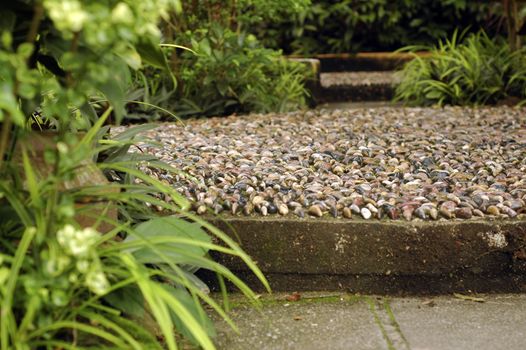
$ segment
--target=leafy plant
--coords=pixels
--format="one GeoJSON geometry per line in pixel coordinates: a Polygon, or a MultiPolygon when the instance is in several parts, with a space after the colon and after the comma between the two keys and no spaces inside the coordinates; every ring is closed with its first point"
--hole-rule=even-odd
{"type": "Polygon", "coordinates": [[[231,238],[189,212],[189,203],[171,187],[139,171],[138,166],[144,162],[168,172],[177,171],[149,156],[127,152],[138,132],[152,126],[141,126],[110,138],[106,124],[110,118],[117,123],[123,118],[130,72],[148,63],[169,75],[168,64],[159,46],[161,33],[155,23],[181,4],[175,0],[82,1],[78,0],[20,0],[10,2],[0,10],[0,246],[0,349],[77,349],[100,348],[138,349],[177,348],[177,331],[205,349],[213,349],[211,325],[202,307],[205,302],[229,321],[223,309],[203,291],[204,286],[193,274],[197,268],[206,268],[216,272],[220,281],[229,280],[255,301],[253,292],[229,270],[209,258],[208,252],[212,250],[239,257],[251,267],[267,288],[267,283],[256,266],[231,238]],[[98,168],[116,182],[86,183],[86,179],[101,177],[98,168]],[[163,218],[157,217],[144,203],[174,214],[163,218]],[[40,128],[52,129],[52,132],[32,131],[40,128]],[[103,111],[102,115],[95,110],[94,104],[103,111]]]}
{"type": "Polygon", "coordinates": [[[237,34],[214,23],[209,30],[201,30],[191,33],[188,37],[193,52],[184,52],[179,60],[179,98],[174,107],[179,116],[198,115],[219,115],[235,113],[286,111],[302,108],[306,105],[307,94],[303,85],[310,71],[302,64],[285,60],[278,52],[263,48],[253,35],[237,34]]]}
{"type": "Polygon", "coordinates": [[[212,349],[213,328],[200,302],[208,304],[231,323],[222,308],[203,291],[203,284],[192,274],[198,268],[206,268],[231,281],[250,297],[254,297],[253,292],[226,268],[208,258],[208,251],[213,250],[240,257],[255,269],[260,278],[264,279],[255,265],[231,239],[209,224],[186,211],[187,203],[176,191],[136,170],[137,159],[127,161],[118,157],[98,165],[102,169],[117,171],[142,178],[142,184],[114,183],[103,188],[97,186],[72,188],[66,191],[62,190],[81,168],[86,167],[85,160],[109,148],[114,148],[127,142],[94,143],[94,137],[108,113],[79,142],[72,138],[65,138],[57,143],[57,149],[47,149],[47,166],[54,171],[48,176],[40,177],[30,162],[29,143],[21,141],[22,169],[14,167],[0,183],[0,192],[5,199],[0,216],[3,224],[0,230],[1,243],[0,290],[2,310],[0,329],[2,349],[49,348],[57,347],[81,349],[93,345],[105,344],[124,349],[163,348],[175,349],[174,326],[187,337],[205,348],[212,349]],[[141,208],[140,203],[147,201],[179,215],[146,220],[138,224],[117,222],[89,206],[78,210],[78,203],[104,203],[103,213],[115,207],[125,211],[130,207],[141,208]],[[144,320],[149,318],[157,324],[152,333],[142,330],[129,319],[144,320]],[[94,228],[81,228],[76,221],[78,213],[94,217],[94,228]],[[17,178],[25,178],[26,191],[12,191],[17,178]],[[96,228],[103,224],[109,225],[113,228],[103,235],[96,228]],[[158,199],[161,194],[170,195],[174,202],[170,203],[158,199]],[[222,242],[222,246],[212,243],[209,232],[222,242]],[[163,342],[159,342],[155,335],[163,335],[163,342]]]}
{"type": "MultiPolygon", "coordinates": [[[[464,41],[455,32],[451,39],[439,42],[438,47],[432,48],[430,57],[418,57],[406,64],[400,74],[401,82],[396,91],[395,99],[411,104],[422,105],[438,104],[469,105],[494,104],[506,99],[519,101],[526,97],[526,67],[525,50],[513,51],[503,39],[492,40],[483,32],[469,35],[464,41]]],[[[410,47],[405,50],[421,50],[421,47],[410,47]]]]}

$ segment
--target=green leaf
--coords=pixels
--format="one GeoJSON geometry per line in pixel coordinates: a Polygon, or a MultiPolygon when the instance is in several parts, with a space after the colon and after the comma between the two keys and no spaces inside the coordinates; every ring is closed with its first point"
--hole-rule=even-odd
{"type": "Polygon", "coordinates": [[[133,70],[137,70],[141,68],[142,64],[141,56],[139,54],[133,47],[131,47],[127,49],[125,53],[119,54],[119,56],[122,60],[126,62],[128,66],[132,68],[133,70]]]}
{"type": "Polygon", "coordinates": [[[128,285],[113,292],[105,296],[104,295],[104,300],[114,307],[124,312],[129,315],[139,317],[143,317],[145,312],[144,305],[144,299],[138,287],[134,285],[128,285]]]}
{"type": "Polygon", "coordinates": [[[113,107],[117,123],[120,123],[125,113],[125,108],[126,100],[125,98],[127,89],[131,80],[129,68],[120,60],[117,59],[117,63],[122,63],[113,65],[110,70],[111,74],[111,77],[97,87],[104,95],[113,107]]]}
{"type": "MultiPolygon", "coordinates": [[[[198,223],[191,223],[176,217],[163,217],[149,220],[140,224],[135,228],[135,232],[146,240],[158,236],[171,236],[191,239],[199,242],[210,243],[211,239],[198,223]]],[[[204,256],[208,252],[207,248],[192,245],[167,243],[163,245],[159,245],[155,247],[156,249],[176,262],[183,262],[187,261],[189,255],[204,256]],[[176,251],[184,251],[184,256],[176,251]]],[[[145,263],[161,263],[165,261],[150,247],[146,246],[133,251],[134,257],[139,261],[145,263]]],[[[126,238],[125,242],[141,239],[131,235],[126,238]]]]}
{"type": "Polygon", "coordinates": [[[163,70],[170,71],[168,63],[163,51],[159,45],[149,40],[141,40],[135,47],[138,53],[141,57],[144,62],[150,65],[163,70]]]}
{"type": "MultiPolygon", "coordinates": [[[[205,330],[209,337],[214,337],[216,334],[214,326],[210,319],[207,317],[198,301],[192,298],[192,297],[186,290],[179,288],[175,288],[169,285],[162,285],[163,289],[170,293],[174,298],[178,300],[187,311],[191,313],[194,318],[199,322],[203,330],[205,330]]],[[[198,344],[198,340],[194,337],[185,320],[180,317],[179,315],[172,311],[171,316],[177,330],[195,344],[198,344]]]]}
{"type": "Polygon", "coordinates": [[[12,87],[8,83],[4,83],[0,85],[0,109],[4,110],[11,116],[13,123],[20,126],[24,124],[25,120],[24,116],[20,110],[16,99],[14,95],[12,87]]]}

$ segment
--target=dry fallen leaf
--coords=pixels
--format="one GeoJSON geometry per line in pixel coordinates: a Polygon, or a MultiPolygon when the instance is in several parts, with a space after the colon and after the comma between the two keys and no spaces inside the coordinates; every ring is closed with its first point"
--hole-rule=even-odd
{"type": "Polygon", "coordinates": [[[478,297],[469,296],[457,293],[454,293],[453,296],[459,299],[472,301],[477,302],[481,302],[479,303],[485,302],[485,299],[478,297]]]}
{"type": "Polygon", "coordinates": [[[436,305],[435,301],[431,300],[427,300],[423,302],[422,301],[422,305],[425,305],[431,307],[437,306],[436,305]]]}
{"type": "Polygon", "coordinates": [[[301,294],[297,292],[293,292],[291,295],[287,295],[286,298],[287,301],[294,302],[299,301],[301,298],[301,294]]]}

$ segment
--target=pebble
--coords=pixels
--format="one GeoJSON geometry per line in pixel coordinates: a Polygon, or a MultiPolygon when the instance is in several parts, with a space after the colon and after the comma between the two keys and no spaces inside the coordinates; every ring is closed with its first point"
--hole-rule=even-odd
{"type": "Polygon", "coordinates": [[[278,212],[282,215],[284,216],[288,214],[289,210],[287,206],[288,205],[283,204],[279,204],[278,207],[278,212]]]}
{"type": "Polygon", "coordinates": [[[402,216],[408,221],[410,221],[412,219],[412,215],[414,211],[414,208],[411,206],[407,206],[402,209],[402,216]]]}
{"type": "MultiPolygon", "coordinates": [[[[466,219],[489,216],[513,218],[526,214],[526,109],[505,107],[472,109],[455,107],[438,108],[387,108],[297,112],[282,114],[235,116],[223,118],[192,119],[185,121],[185,125],[166,123],[141,135],[154,139],[161,147],[141,141],[132,151],[153,154],[182,173],[168,173],[145,164],[140,170],[164,183],[169,184],[183,196],[194,202],[193,209],[201,216],[210,209],[218,213],[224,211],[237,215],[288,215],[321,217],[325,211],[336,217],[350,218],[354,215],[373,218],[437,220],[439,216],[446,219],[466,219]]],[[[111,133],[123,132],[127,127],[115,127],[111,133]]]]}
{"type": "Polygon", "coordinates": [[[466,219],[470,219],[472,216],[472,209],[471,209],[467,207],[460,207],[462,208],[457,208],[455,211],[455,215],[457,218],[466,219]]]}
{"type": "Polygon", "coordinates": [[[489,205],[486,210],[487,214],[491,215],[496,216],[500,215],[500,210],[497,206],[493,205],[489,205]]]}
{"type": "Polygon", "coordinates": [[[197,214],[202,215],[202,214],[206,213],[207,209],[205,205],[200,205],[197,209],[197,211],[196,209],[197,214]]]}
{"type": "Polygon", "coordinates": [[[415,215],[419,218],[425,220],[427,217],[426,211],[424,207],[421,206],[415,210],[414,211],[414,215],[415,215]]]}
{"type": "Polygon", "coordinates": [[[294,214],[299,217],[302,218],[306,217],[305,216],[305,211],[300,207],[296,207],[294,211],[294,214]]]}
{"type": "Polygon", "coordinates": [[[360,212],[363,218],[367,220],[371,218],[372,214],[370,210],[369,209],[364,207],[365,208],[362,208],[360,212]]]}
{"type": "Polygon", "coordinates": [[[309,214],[317,217],[321,217],[323,214],[322,210],[321,209],[318,205],[314,205],[310,207],[308,211],[309,214]]]}
{"type": "Polygon", "coordinates": [[[434,220],[437,220],[439,215],[439,213],[437,209],[433,207],[434,208],[430,208],[428,212],[430,217],[434,220]]]}
{"type": "Polygon", "coordinates": [[[353,203],[350,207],[350,210],[355,213],[358,214],[362,213],[361,212],[360,207],[358,205],[354,204],[353,203]]]}
{"type": "Polygon", "coordinates": [[[348,207],[344,207],[343,210],[343,217],[348,218],[346,219],[351,219],[352,217],[352,210],[348,207]]]}

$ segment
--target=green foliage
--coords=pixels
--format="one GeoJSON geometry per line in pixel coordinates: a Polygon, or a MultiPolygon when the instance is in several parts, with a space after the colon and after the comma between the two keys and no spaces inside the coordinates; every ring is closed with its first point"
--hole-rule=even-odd
{"type": "Polygon", "coordinates": [[[260,278],[264,278],[249,257],[227,236],[201,219],[186,211],[189,203],[172,188],[136,170],[137,162],[152,160],[140,155],[123,154],[116,157],[119,148],[128,146],[133,132],[128,131],[111,142],[93,139],[99,132],[103,119],[78,142],[76,136],[60,136],[52,143],[57,149],[46,149],[46,167],[53,170],[50,175],[42,175],[31,164],[29,143],[20,140],[23,162],[22,169],[14,161],[0,182],[0,226],[0,301],[2,309],[0,328],[3,349],[53,348],[57,346],[79,349],[104,345],[123,349],[176,348],[174,328],[205,349],[214,349],[210,338],[215,332],[201,304],[208,304],[231,323],[222,308],[205,293],[206,286],[192,274],[199,268],[209,269],[231,281],[254,300],[254,293],[231,272],[208,257],[209,250],[237,256],[249,264],[260,278]],[[66,184],[88,165],[84,162],[98,154],[107,154],[106,162],[98,164],[102,170],[118,172],[126,181],[102,187],[72,187],[66,184]],[[102,204],[103,213],[116,209],[123,212],[142,211],[142,218],[152,217],[142,203],[149,202],[179,216],[152,218],[137,224],[133,221],[117,222],[88,207],[79,210],[77,203],[88,202],[102,204]],[[143,320],[151,318],[157,325],[154,333],[146,331],[136,332],[127,319],[143,320]],[[94,218],[94,228],[82,228],[76,223],[78,213],[94,218]],[[103,235],[96,230],[103,223],[114,228],[103,235]],[[26,179],[22,188],[13,186],[21,177],[26,179]],[[163,195],[168,195],[174,200],[169,203],[158,199],[163,195]],[[222,245],[212,243],[209,233],[222,245]],[[163,344],[157,340],[156,335],[162,335],[163,344]],[[142,183],[134,180],[138,175],[142,183]]]}
{"type": "Polygon", "coordinates": [[[281,48],[288,53],[294,52],[304,54],[367,51],[388,51],[407,45],[424,44],[428,45],[451,34],[458,25],[464,27],[471,24],[474,31],[488,19],[490,4],[464,0],[350,0],[315,0],[312,5],[298,12],[284,16],[278,16],[271,21],[263,22],[249,29],[268,47],[281,48]]]}
{"type": "MultiPolygon", "coordinates": [[[[465,40],[461,41],[455,32],[452,39],[439,42],[437,47],[431,49],[431,57],[418,57],[406,64],[403,70],[399,73],[402,80],[396,91],[395,99],[411,104],[420,105],[446,104],[457,105],[470,105],[493,104],[509,98],[517,100],[526,98],[526,50],[522,49],[518,51],[512,52],[505,40],[492,40],[483,32],[469,35],[465,40]]],[[[406,50],[420,50],[422,47],[411,47],[406,50]]]]}
{"type": "Polygon", "coordinates": [[[194,52],[185,52],[180,58],[179,69],[180,98],[174,107],[179,116],[196,115],[218,115],[235,113],[287,111],[304,107],[306,103],[306,92],[303,85],[308,76],[308,70],[302,64],[285,60],[278,52],[263,48],[253,35],[237,34],[228,29],[224,29],[214,24],[210,30],[201,30],[190,35],[190,46],[194,52]]]}
{"type": "Polygon", "coordinates": [[[268,289],[268,284],[254,263],[231,238],[188,211],[190,203],[170,186],[143,173],[139,168],[142,163],[169,172],[178,172],[148,155],[127,153],[138,133],[152,126],[141,126],[110,138],[108,126],[103,126],[111,116],[117,123],[122,119],[132,70],[137,70],[145,63],[163,71],[174,88],[174,80],[168,73],[168,63],[159,45],[161,34],[156,22],[181,6],[177,0],[85,0],[21,0],[8,2],[0,12],[0,350],[117,348],[122,349],[176,349],[180,333],[204,349],[212,349],[213,328],[202,306],[206,303],[234,327],[222,308],[205,293],[206,286],[193,274],[200,267],[216,272],[219,278],[230,281],[255,302],[255,294],[230,271],[210,258],[207,252],[215,251],[241,258],[268,289]],[[86,185],[85,179],[100,174],[94,171],[97,167],[117,182],[86,185]],[[158,218],[145,202],[175,216],[158,218]],[[31,130],[43,126],[54,129],[53,133],[39,133],[31,130]],[[99,117],[95,107],[105,111],[99,117]],[[104,161],[95,165],[92,160],[104,161]],[[81,134],[70,131],[83,130],[81,134]]]}
{"type": "MultiPolygon", "coordinates": [[[[22,126],[26,118],[38,109],[47,119],[64,128],[82,128],[95,120],[93,113],[90,120],[86,115],[71,116],[70,110],[80,108],[89,109],[88,103],[93,96],[103,96],[113,105],[117,121],[122,118],[124,111],[124,94],[130,81],[129,68],[138,69],[145,62],[167,67],[160,48],[156,44],[160,39],[160,32],[155,24],[171,8],[177,7],[178,0],[157,1],[153,0],[120,2],[67,0],[23,1],[10,1],[0,12],[2,39],[0,45],[1,89],[4,97],[0,108],[11,116],[16,125],[22,126]]],[[[0,113],[0,121],[4,119],[5,113],[0,113]]]]}
{"type": "Polygon", "coordinates": [[[165,24],[163,31],[165,43],[163,45],[171,70],[178,78],[177,87],[173,85],[170,79],[164,78],[165,73],[150,69],[144,74],[138,73],[128,99],[136,101],[128,106],[129,119],[149,120],[163,118],[167,116],[164,110],[150,108],[153,103],[167,110],[174,110],[177,116],[196,116],[225,115],[235,113],[286,111],[306,107],[307,92],[304,85],[311,72],[300,64],[287,61],[282,57],[281,52],[264,48],[253,35],[248,34],[248,30],[259,22],[272,21],[275,16],[287,16],[306,9],[311,0],[264,1],[260,0],[198,0],[183,2],[183,13],[173,14],[170,21],[165,24]]]}

